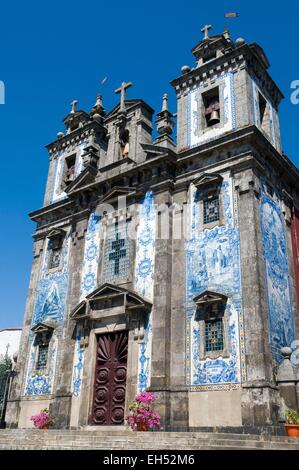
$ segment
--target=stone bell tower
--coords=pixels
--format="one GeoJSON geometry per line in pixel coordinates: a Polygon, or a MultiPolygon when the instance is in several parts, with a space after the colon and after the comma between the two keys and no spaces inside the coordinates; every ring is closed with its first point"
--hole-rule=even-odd
{"type": "Polygon", "coordinates": [[[282,152],[281,147],[278,106],[283,96],[268,72],[270,64],[262,48],[256,43],[248,44],[242,37],[233,42],[228,31],[218,35],[209,35],[211,25],[203,27],[204,37],[192,50],[196,65],[182,67],[180,76],[171,82],[177,96],[177,140],[178,164],[176,182],[176,200],[187,200],[192,206],[192,234],[186,245],[186,381],[189,386],[189,426],[227,425],[242,426],[277,424],[281,413],[281,403],[276,380],[277,367],[283,359],[281,348],[292,344],[298,330],[298,313],[296,301],[294,262],[296,255],[294,234],[292,249],[291,235],[296,225],[291,219],[292,206],[298,207],[298,193],[296,189],[298,170],[282,152]],[[209,343],[209,337],[220,340],[218,346],[209,343]],[[184,184],[188,185],[187,194],[183,196],[184,184]]]}

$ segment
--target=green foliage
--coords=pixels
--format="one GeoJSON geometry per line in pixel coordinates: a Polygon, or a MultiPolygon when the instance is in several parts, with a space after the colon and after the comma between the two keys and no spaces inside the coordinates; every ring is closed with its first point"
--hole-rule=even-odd
{"type": "Polygon", "coordinates": [[[290,409],[287,409],[285,413],[286,421],[287,424],[299,424],[299,417],[298,413],[294,410],[290,409]]]}
{"type": "Polygon", "coordinates": [[[0,380],[6,377],[8,373],[11,368],[12,362],[9,356],[5,355],[5,356],[0,357],[0,380]]]}

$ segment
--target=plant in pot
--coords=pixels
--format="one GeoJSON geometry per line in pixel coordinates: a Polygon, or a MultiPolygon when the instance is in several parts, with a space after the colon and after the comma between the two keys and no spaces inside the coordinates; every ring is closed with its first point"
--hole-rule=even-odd
{"type": "Polygon", "coordinates": [[[287,409],[285,413],[285,419],[286,417],[285,425],[286,431],[288,436],[293,437],[299,437],[299,416],[297,412],[297,411],[291,409],[287,409]]]}
{"type": "Polygon", "coordinates": [[[156,429],[160,429],[160,415],[152,409],[152,403],[156,400],[156,396],[149,392],[144,391],[137,394],[133,402],[129,406],[129,410],[130,412],[126,419],[132,430],[143,431],[153,430],[156,429]]]}
{"type": "Polygon", "coordinates": [[[41,412],[35,415],[31,416],[30,420],[32,420],[35,428],[40,429],[49,429],[50,426],[54,424],[54,419],[50,416],[49,411],[46,407],[45,409],[41,410],[41,412]]]}

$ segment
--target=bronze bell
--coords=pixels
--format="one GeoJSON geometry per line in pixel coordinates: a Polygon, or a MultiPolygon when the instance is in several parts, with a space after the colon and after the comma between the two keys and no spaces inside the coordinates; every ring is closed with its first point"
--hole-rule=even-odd
{"type": "Polygon", "coordinates": [[[210,117],[209,122],[210,125],[212,125],[216,124],[220,122],[220,118],[219,111],[217,110],[213,110],[210,117]]]}

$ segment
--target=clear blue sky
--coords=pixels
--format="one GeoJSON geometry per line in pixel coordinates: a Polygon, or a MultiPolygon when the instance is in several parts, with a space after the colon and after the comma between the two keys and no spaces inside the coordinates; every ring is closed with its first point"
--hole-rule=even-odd
{"type": "Polygon", "coordinates": [[[233,39],[242,36],[249,42],[257,42],[263,47],[272,65],[270,72],[286,97],[280,109],[283,149],[298,166],[299,162],[298,129],[299,107],[290,104],[290,82],[299,78],[298,29],[299,0],[281,2],[278,7],[271,1],[204,1],[153,0],[146,2],[141,0],[105,1],[100,0],[29,2],[1,2],[0,51],[0,78],[6,85],[6,105],[0,105],[1,200],[1,217],[0,248],[1,252],[0,283],[1,294],[0,327],[14,327],[22,324],[32,258],[32,234],[34,225],[27,216],[28,212],[41,207],[48,168],[48,158],[44,145],[55,139],[56,133],[64,128],[61,119],[68,113],[70,100],[78,99],[80,107],[88,110],[94,103],[102,77],[109,77],[103,89],[105,107],[109,110],[118,100],[113,91],[124,80],[131,80],[135,86],[127,92],[130,98],[142,98],[159,112],[163,92],[169,92],[171,109],[175,112],[175,99],[169,81],[179,75],[181,66],[194,64],[190,49],[202,38],[201,27],[206,23],[213,23],[213,35],[224,30],[224,12],[237,11],[241,16],[237,19],[228,21],[233,39]]]}

